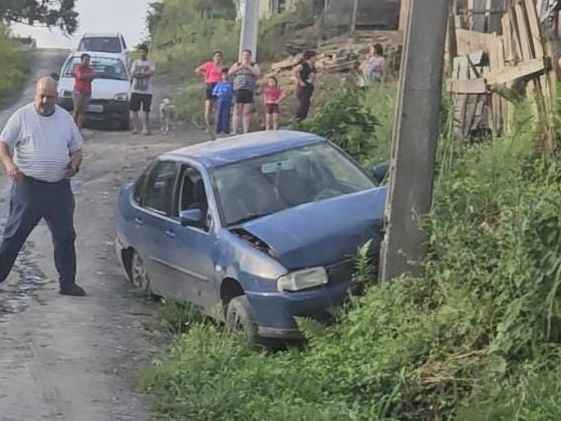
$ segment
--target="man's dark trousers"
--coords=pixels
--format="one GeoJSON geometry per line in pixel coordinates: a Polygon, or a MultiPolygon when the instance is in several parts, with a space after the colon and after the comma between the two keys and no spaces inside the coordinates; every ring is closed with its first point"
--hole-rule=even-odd
{"type": "Polygon", "coordinates": [[[75,203],[69,180],[65,179],[56,183],[49,183],[36,180],[25,176],[22,181],[13,184],[11,195],[10,210],[0,251],[0,284],[7,278],[21,249],[31,232],[43,218],[46,221],[53,237],[55,265],[60,277],[61,288],[68,288],[75,284],[76,269],[75,234],[73,219],[75,203]]]}

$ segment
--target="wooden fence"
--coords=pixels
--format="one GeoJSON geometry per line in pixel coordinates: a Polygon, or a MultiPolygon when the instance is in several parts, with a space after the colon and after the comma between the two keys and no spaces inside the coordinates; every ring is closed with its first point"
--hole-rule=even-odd
{"type": "MultiPolygon", "coordinates": [[[[452,75],[448,82],[449,91],[454,94],[455,130],[458,137],[464,139],[491,132],[496,135],[512,132],[513,126],[513,103],[524,92],[532,102],[537,121],[545,130],[544,146],[551,146],[553,134],[553,104],[556,76],[552,68],[548,43],[544,41],[538,18],[534,0],[516,0],[510,2],[501,14],[473,14],[473,16],[485,16],[485,21],[480,25],[496,25],[496,17],[500,20],[500,31],[488,34],[465,30],[455,30],[454,36],[458,56],[453,59],[452,75]]],[[[476,8],[482,3],[496,7],[496,3],[488,0],[474,0],[469,2],[476,8]]]]}

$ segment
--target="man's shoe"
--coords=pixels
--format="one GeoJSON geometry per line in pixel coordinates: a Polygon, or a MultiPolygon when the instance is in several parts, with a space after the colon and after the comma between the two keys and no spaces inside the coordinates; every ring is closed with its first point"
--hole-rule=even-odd
{"type": "Polygon", "coordinates": [[[84,289],[79,286],[75,284],[71,286],[63,288],[60,289],[60,294],[63,295],[82,297],[87,295],[84,289]]]}

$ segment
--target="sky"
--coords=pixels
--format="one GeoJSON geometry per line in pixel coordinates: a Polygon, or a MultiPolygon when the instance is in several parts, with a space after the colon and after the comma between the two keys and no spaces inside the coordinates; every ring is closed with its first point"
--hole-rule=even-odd
{"type": "Polygon", "coordinates": [[[34,37],[37,41],[40,48],[76,48],[78,39],[85,32],[122,32],[130,48],[135,46],[146,37],[145,19],[148,5],[155,0],[77,0],[77,9],[79,15],[80,26],[72,38],[65,37],[61,32],[55,29],[37,28],[19,24],[13,25],[12,29],[17,35],[34,37]]]}

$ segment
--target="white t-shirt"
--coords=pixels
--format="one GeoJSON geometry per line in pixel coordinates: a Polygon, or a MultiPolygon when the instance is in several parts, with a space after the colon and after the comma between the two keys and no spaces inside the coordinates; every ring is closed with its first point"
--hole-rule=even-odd
{"type": "Polygon", "coordinates": [[[139,59],[134,61],[131,68],[132,82],[131,91],[132,93],[147,94],[152,94],[152,76],[145,78],[135,78],[134,75],[136,73],[155,73],[155,64],[149,60],[143,60],[139,59]]]}
{"type": "Polygon", "coordinates": [[[14,152],[14,161],[17,167],[27,176],[46,182],[57,182],[63,179],[65,170],[70,161],[70,154],[81,149],[83,139],[70,114],[62,108],[57,105],[53,115],[46,117],[39,114],[32,103],[16,111],[8,121],[0,135],[0,141],[8,145],[14,152]]]}

